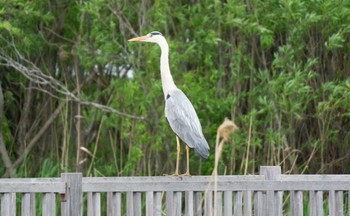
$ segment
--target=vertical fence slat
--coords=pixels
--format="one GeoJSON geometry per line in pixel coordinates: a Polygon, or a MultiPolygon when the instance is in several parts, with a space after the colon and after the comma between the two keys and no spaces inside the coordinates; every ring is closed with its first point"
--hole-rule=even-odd
{"type": "Polygon", "coordinates": [[[174,215],[177,216],[181,216],[182,212],[182,192],[174,192],[174,215]]]}
{"type": "Polygon", "coordinates": [[[242,192],[240,191],[238,191],[234,193],[234,215],[237,216],[241,216],[242,214],[242,192]]]}
{"type": "Polygon", "coordinates": [[[216,194],[216,216],[222,216],[222,208],[223,204],[222,199],[222,193],[221,191],[217,191],[216,194]]]}
{"type": "Polygon", "coordinates": [[[133,203],[134,201],[134,216],[141,216],[142,212],[141,197],[141,192],[134,192],[133,203]]]}
{"type": "Polygon", "coordinates": [[[212,191],[208,191],[206,195],[205,194],[204,205],[204,215],[207,216],[212,216],[213,214],[213,196],[212,191]]]}
{"type": "Polygon", "coordinates": [[[35,216],[36,206],[36,200],[35,193],[24,193],[22,194],[21,205],[21,215],[24,216],[35,216]]]}
{"type": "Polygon", "coordinates": [[[336,216],[336,212],[335,199],[335,192],[334,190],[330,190],[329,193],[328,199],[329,211],[329,216],[336,216]]]}
{"type": "Polygon", "coordinates": [[[187,191],[185,195],[185,206],[186,216],[193,216],[194,214],[194,192],[192,191],[187,191]]]}
{"type": "Polygon", "coordinates": [[[290,191],[290,206],[291,216],[303,216],[303,196],[302,191],[290,191]]]}
{"type": "Polygon", "coordinates": [[[319,216],[323,216],[323,191],[316,191],[316,197],[315,195],[316,201],[315,201],[316,203],[316,213],[315,215],[319,216]]]}
{"type": "Polygon", "coordinates": [[[157,216],[161,216],[162,212],[162,193],[160,192],[155,192],[154,197],[154,215],[157,216]]]}
{"type": "Polygon", "coordinates": [[[344,197],[343,195],[343,191],[336,191],[335,193],[335,197],[336,211],[336,215],[339,216],[343,216],[344,214],[344,205],[343,201],[344,197]]]}
{"type": "Polygon", "coordinates": [[[271,215],[276,215],[276,213],[275,213],[277,209],[276,210],[275,201],[275,192],[273,191],[268,191],[266,192],[265,201],[264,199],[265,203],[264,210],[265,214],[269,215],[273,216],[271,215]]]}
{"type": "Polygon", "coordinates": [[[21,204],[21,216],[29,216],[31,215],[30,208],[30,193],[22,193],[21,204]]]}
{"type": "Polygon", "coordinates": [[[90,216],[100,216],[101,212],[101,206],[100,193],[94,192],[89,192],[88,195],[88,210],[87,215],[90,216]]]}
{"type": "Polygon", "coordinates": [[[93,197],[92,192],[88,192],[87,195],[88,195],[87,202],[87,215],[89,216],[93,216],[94,209],[93,202],[93,197]]]}
{"type": "Polygon", "coordinates": [[[202,216],[202,192],[196,191],[198,192],[194,192],[194,204],[195,216],[202,216]]]}
{"type": "Polygon", "coordinates": [[[243,192],[244,196],[244,215],[247,216],[251,216],[252,214],[252,191],[245,191],[243,192]]]}
{"type": "Polygon", "coordinates": [[[100,216],[101,214],[101,197],[100,193],[96,192],[96,194],[94,191],[93,195],[94,205],[94,216],[100,216]]]}
{"type": "Polygon", "coordinates": [[[323,191],[311,191],[309,192],[309,196],[310,214],[312,216],[323,216],[323,191]]]}
{"type": "Polygon", "coordinates": [[[153,191],[149,191],[147,192],[146,193],[146,216],[153,216],[154,214],[154,193],[153,191]]]}
{"type": "Polygon", "coordinates": [[[224,191],[224,216],[232,216],[232,191],[224,191]]]}
{"type": "Polygon", "coordinates": [[[258,191],[254,193],[254,216],[264,216],[264,205],[263,192],[259,191],[258,191]]]}
{"type": "Polygon", "coordinates": [[[56,214],[56,200],[55,193],[43,193],[42,204],[42,214],[46,216],[55,216],[56,214]]]}
{"type": "Polygon", "coordinates": [[[173,209],[174,205],[173,207],[174,203],[174,192],[170,191],[166,192],[166,215],[169,216],[174,216],[174,211],[173,209]]]}
{"type": "Polygon", "coordinates": [[[134,216],[134,212],[133,209],[134,211],[133,202],[133,192],[127,192],[126,210],[127,216],[134,216]]]}
{"type": "Polygon", "coordinates": [[[316,216],[316,195],[315,191],[311,190],[310,192],[309,190],[309,202],[310,216],[316,216]]]}
{"type": "Polygon", "coordinates": [[[117,192],[108,192],[107,195],[107,216],[121,216],[121,193],[117,192]]]}
{"type": "Polygon", "coordinates": [[[275,198],[276,212],[276,216],[282,216],[283,214],[283,191],[279,191],[275,192],[275,198]]]}
{"type": "Polygon", "coordinates": [[[16,193],[4,193],[2,198],[1,201],[1,216],[16,216],[16,193]]]}
{"type": "Polygon", "coordinates": [[[88,216],[100,216],[101,214],[101,202],[100,193],[94,192],[89,192],[88,195],[88,216]]]}

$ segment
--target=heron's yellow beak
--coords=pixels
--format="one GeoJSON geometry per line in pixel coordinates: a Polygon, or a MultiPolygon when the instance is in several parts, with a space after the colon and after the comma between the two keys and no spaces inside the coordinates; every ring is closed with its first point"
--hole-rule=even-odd
{"type": "Polygon", "coordinates": [[[128,40],[129,42],[136,41],[144,41],[150,37],[148,36],[139,36],[141,37],[136,37],[128,40]]]}

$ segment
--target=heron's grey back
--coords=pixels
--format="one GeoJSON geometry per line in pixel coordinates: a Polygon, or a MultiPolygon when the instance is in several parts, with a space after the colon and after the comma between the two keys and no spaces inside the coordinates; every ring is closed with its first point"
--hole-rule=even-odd
{"type": "Polygon", "coordinates": [[[209,147],[207,142],[202,132],[202,128],[197,115],[193,106],[185,94],[179,89],[174,89],[169,92],[166,98],[165,107],[165,114],[172,129],[189,147],[194,149],[202,158],[208,158],[209,154],[209,147]]]}

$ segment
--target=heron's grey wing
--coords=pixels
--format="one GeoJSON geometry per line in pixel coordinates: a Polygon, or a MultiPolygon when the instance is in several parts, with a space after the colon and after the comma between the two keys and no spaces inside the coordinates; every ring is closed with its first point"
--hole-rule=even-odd
{"type": "Polygon", "coordinates": [[[208,158],[209,152],[209,147],[207,142],[202,132],[202,128],[197,115],[193,106],[185,94],[179,89],[176,89],[169,92],[166,98],[165,107],[165,114],[170,125],[173,130],[188,146],[196,151],[200,156],[204,158],[208,158]]]}

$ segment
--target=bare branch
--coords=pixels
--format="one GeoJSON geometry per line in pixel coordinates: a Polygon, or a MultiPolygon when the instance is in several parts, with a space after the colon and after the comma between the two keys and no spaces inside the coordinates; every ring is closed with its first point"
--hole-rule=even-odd
{"type": "Polygon", "coordinates": [[[2,133],[2,121],[3,109],[4,99],[2,91],[1,82],[0,83],[0,153],[2,157],[6,168],[7,168],[7,174],[8,172],[9,176],[12,176],[13,172],[13,166],[7,150],[5,145],[2,133]]]}
{"type": "MultiPolygon", "coordinates": [[[[59,94],[54,97],[64,100],[68,98],[73,101],[83,105],[94,107],[103,111],[106,112],[114,113],[120,116],[130,118],[142,120],[145,118],[143,117],[124,113],[113,108],[100,104],[93,102],[80,100],[77,96],[67,89],[65,85],[57,80],[51,76],[44,73],[32,62],[21,55],[16,48],[14,44],[10,44],[11,48],[16,52],[19,61],[17,61],[7,54],[4,49],[0,48],[0,61],[4,61],[0,64],[14,69],[19,72],[28,79],[34,83],[41,85],[49,86],[53,90],[59,94]],[[62,97],[62,95],[66,97],[62,97]]],[[[39,88],[37,89],[45,93],[49,93],[46,90],[39,88]]]]}

